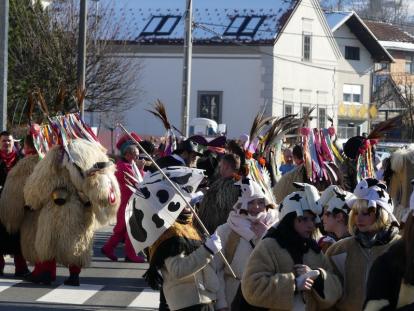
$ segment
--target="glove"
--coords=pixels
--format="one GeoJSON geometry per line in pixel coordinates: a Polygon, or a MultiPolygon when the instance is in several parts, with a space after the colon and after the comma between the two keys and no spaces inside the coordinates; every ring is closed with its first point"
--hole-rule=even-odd
{"type": "Polygon", "coordinates": [[[220,237],[215,233],[211,235],[209,239],[206,240],[204,245],[214,254],[216,254],[222,249],[222,245],[220,237]]]}
{"type": "Polygon", "coordinates": [[[296,286],[296,290],[301,291],[311,290],[313,285],[314,281],[320,274],[319,270],[310,270],[310,271],[297,277],[295,280],[296,286]]]}

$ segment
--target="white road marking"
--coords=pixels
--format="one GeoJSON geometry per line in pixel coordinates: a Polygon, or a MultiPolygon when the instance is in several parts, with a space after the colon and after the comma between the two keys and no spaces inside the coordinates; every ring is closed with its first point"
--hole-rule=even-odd
{"type": "Polygon", "coordinates": [[[53,290],[49,292],[45,295],[35,301],[50,303],[71,304],[81,305],[94,295],[101,290],[105,286],[101,285],[82,284],[78,287],[62,285],[53,290]]]}
{"type": "Polygon", "coordinates": [[[144,289],[129,305],[128,307],[141,308],[154,309],[158,309],[159,305],[159,291],[155,291],[150,289],[144,289]]]}

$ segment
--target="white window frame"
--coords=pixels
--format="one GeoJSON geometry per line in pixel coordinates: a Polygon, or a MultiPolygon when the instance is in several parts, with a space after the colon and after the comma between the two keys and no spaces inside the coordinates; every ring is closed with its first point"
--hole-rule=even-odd
{"type": "Polygon", "coordinates": [[[312,58],[312,33],[310,32],[303,32],[302,37],[302,61],[311,62],[312,58]],[[306,47],[306,38],[309,38],[309,50],[307,54],[306,47]],[[310,55],[307,55],[308,54],[310,55]]]}
{"type": "Polygon", "coordinates": [[[347,104],[358,104],[362,105],[362,101],[363,89],[362,85],[344,84],[343,87],[343,94],[342,98],[344,103],[347,104]],[[345,95],[350,95],[350,101],[345,100],[345,95]],[[359,97],[359,101],[355,101],[354,98],[354,97],[358,95],[359,97]]]}

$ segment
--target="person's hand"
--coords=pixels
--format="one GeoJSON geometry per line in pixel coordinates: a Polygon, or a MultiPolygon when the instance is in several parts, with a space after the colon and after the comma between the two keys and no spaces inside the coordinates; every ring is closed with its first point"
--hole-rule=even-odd
{"type": "Polygon", "coordinates": [[[299,276],[308,272],[312,270],[309,266],[301,264],[297,264],[293,266],[295,275],[298,276],[299,276]]]}
{"type": "Polygon", "coordinates": [[[299,291],[307,291],[311,290],[314,282],[312,279],[305,274],[301,275],[295,279],[296,290],[299,291]]]}
{"type": "Polygon", "coordinates": [[[252,222],[250,229],[255,233],[257,238],[261,238],[265,233],[268,229],[268,226],[261,222],[262,221],[258,221],[256,222],[252,222]]]}
{"type": "Polygon", "coordinates": [[[213,253],[216,254],[222,249],[222,245],[220,237],[215,233],[214,233],[206,240],[204,245],[213,253]]]}
{"type": "Polygon", "coordinates": [[[315,279],[316,280],[319,276],[321,271],[317,270],[313,270],[308,267],[309,266],[303,265],[294,265],[297,266],[303,266],[297,268],[301,271],[309,270],[305,273],[300,275],[295,279],[296,287],[298,291],[309,290],[312,288],[315,279]]]}

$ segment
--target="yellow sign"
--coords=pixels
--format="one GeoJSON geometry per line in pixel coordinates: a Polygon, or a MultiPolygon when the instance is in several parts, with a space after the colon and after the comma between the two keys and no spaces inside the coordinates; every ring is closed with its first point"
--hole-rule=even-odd
{"type": "Polygon", "coordinates": [[[338,111],[339,115],[344,116],[346,116],[347,112],[347,109],[344,103],[340,103],[338,109],[338,111]]]}
{"type": "Polygon", "coordinates": [[[363,119],[367,117],[367,111],[368,111],[365,105],[362,105],[359,110],[359,117],[363,119]]]}
{"type": "Polygon", "coordinates": [[[350,105],[349,110],[349,116],[353,118],[357,116],[357,110],[355,106],[356,105],[350,105]]]}
{"type": "Polygon", "coordinates": [[[378,112],[376,107],[377,106],[373,105],[369,108],[369,113],[371,118],[373,119],[377,117],[378,112]]]}

